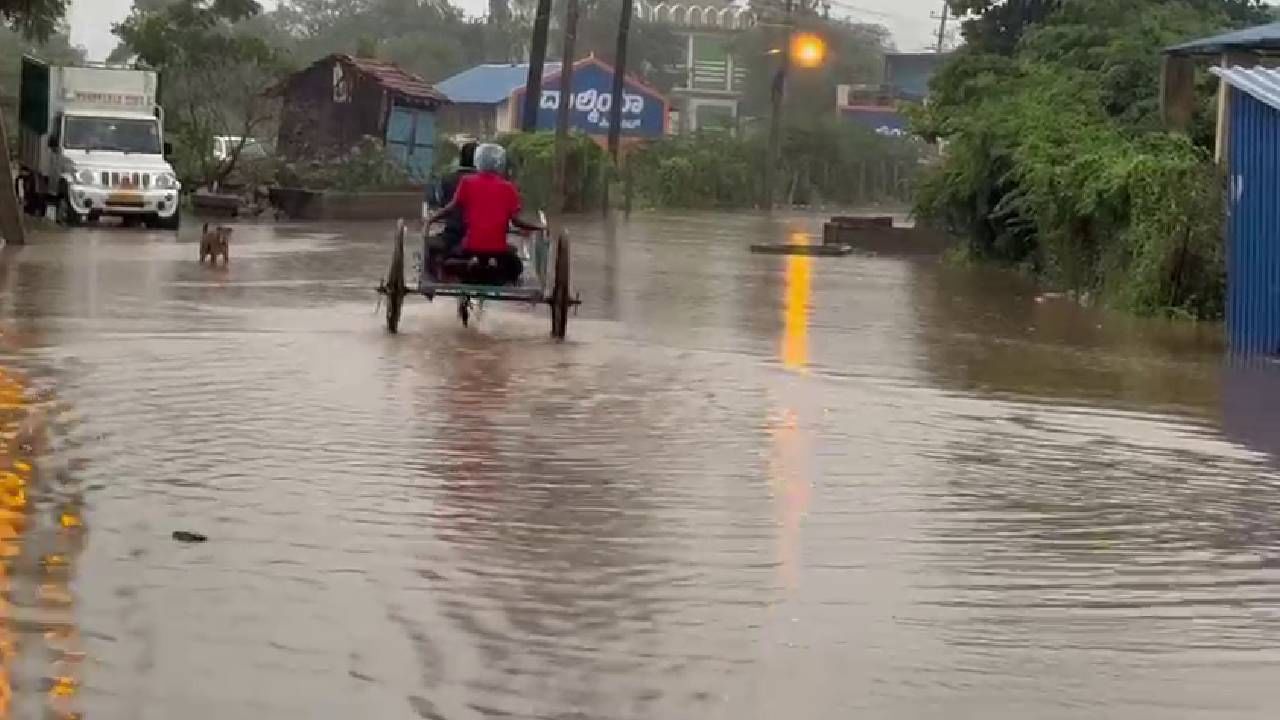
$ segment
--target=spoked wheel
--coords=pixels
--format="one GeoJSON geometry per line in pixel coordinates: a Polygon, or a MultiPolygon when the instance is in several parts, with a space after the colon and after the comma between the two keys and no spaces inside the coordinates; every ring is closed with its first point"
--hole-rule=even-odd
{"type": "Polygon", "coordinates": [[[562,340],[566,337],[569,307],[570,307],[570,256],[567,236],[562,233],[558,237],[556,242],[555,263],[552,290],[548,301],[551,309],[551,317],[552,325],[551,334],[554,339],[562,340]]]}
{"type": "Polygon", "coordinates": [[[404,279],[404,240],[405,230],[403,224],[398,227],[394,246],[392,262],[384,285],[387,303],[386,314],[386,322],[387,330],[393,334],[397,333],[404,299],[407,291],[404,279]]]}

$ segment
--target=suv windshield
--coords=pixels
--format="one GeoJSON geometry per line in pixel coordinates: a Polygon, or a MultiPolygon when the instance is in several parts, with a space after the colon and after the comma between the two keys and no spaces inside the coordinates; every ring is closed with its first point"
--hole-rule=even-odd
{"type": "Polygon", "coordinates": [[[161,148],[158,121],[149,119],[128,119],[72,116],[66,118],[63,144],[64,148],[94,151],[114,151],[130,153],[161,154],[161,148]]]}

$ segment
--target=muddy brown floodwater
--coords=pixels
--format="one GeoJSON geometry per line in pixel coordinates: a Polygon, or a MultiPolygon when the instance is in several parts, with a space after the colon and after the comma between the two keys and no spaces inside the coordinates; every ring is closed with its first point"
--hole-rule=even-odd
{"type": "Polygon", "coordinates": [[[1280,712],[1280,384],[1269,366],[1224,362],[1217,327],[1134,320],[1043,297],[1011,276],[888,257],[806,258],[749,255],[748,244],[816,230],[816,219],[640,215],[614,229],[576,226],[574,275],[584,303],[565,344],[549,342],[547,311],[490,305],[475,329],[460,328],[451,305],[409,298],[400,336],[385,335],[372,292],[389,259],[388,226],[238,226],[229,270],[198,266],[194,226],[179,237],[103,229],[39,234],[31,246],[4,250],[0,271],[0,717],[142,720],[255,718],[912,719],[1275,718],[1280,712]],[[208,535],[206,543],[175,543],[177,529],[208,535]]]}

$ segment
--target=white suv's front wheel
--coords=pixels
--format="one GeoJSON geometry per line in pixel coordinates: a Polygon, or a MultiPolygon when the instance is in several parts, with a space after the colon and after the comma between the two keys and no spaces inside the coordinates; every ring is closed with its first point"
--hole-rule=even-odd
{"type": "Polygon", "coordinates": [[[74,227],[84,223],[85,216],[77,212],[72,205],[68,194],[64,194],[58,199],[57,212],[57,220],[59,224],[68,227],[74,227]]]}
{"type": "Polygon", "coordinates": [[[161,229],[176,231],[180,230],[181,220],[181,213],[180,209],[176,209],[171,217],[167,218],[156,216],[151,222],[152,225],[161,229]]]}

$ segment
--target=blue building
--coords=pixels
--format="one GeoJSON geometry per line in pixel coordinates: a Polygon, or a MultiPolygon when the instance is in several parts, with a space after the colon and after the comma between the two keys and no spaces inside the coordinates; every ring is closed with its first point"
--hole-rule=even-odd
{"type": "Polygon", "coordinates": [[[884,60],[884,82],[899,100],[920,103],[924,102],[928,94],[929,83],[938,70],[950,57],[950,53],[924,52],[926,53],[886,53],[884,60]]]}
{"type": "Polygon", "coordinates": [[[899,103],[921,103],[927,100],[929,81],[951,54],[930,52],[926,53],[889,53],[885,55],[883,81],[877,85],[840,85],[837,89],[837,113],[842,118],[865,126],[881,135],[901,136],[909,133],[908,123],[898,110],[899,103]]]}
{"type": "MultiPolygon", "coordinates": [[[[447,79],[436,86],[453,102],[443,113],[442,125],[446,132],[459,136],[484,138],[519,129],[528,69],[527,64],[487,64],[474,67],[447,79]]],[[[577,61],[573,67],[570,124],[572,128],[602,140],[607,137],[614,68],[593,56],[577,61]]],[[[628,75],[624,81],[622,124],[621,136],[624,142],[664,136],[668,126],[668,101],[663,94],[628,75]]],[[[536,129],[549,130],[555,128],[556,112],[561,98],[560,63],[547,63],[543,80],[536,129]]]]}
{"type": "Polygon", "coordinates": [[[1232,351],[1244,354],[1280,354],[1280,70],[1262,67],[1229,66],[1210,69],[1222,80],[1226,89],[1220,134],[1228,182],[1227,213],[1227,335],[1232,351]]]}
{"type": "MultiPolygon", "coordinates": [[[[452,101],[452,105],[443,110],[440,120],[441,130],[447,134],[472,138],[489,138],[519,129],[519,110],[511,108],[511,98],[517,89],[525,87],[529,68],[528,63],[486,63],[469,68],[438,83],[436,87],[452,101]]],[[[544,79],[559,72],[560,62],[546,62],[544,66],[544,79]]]]}

